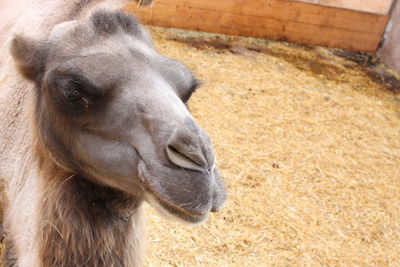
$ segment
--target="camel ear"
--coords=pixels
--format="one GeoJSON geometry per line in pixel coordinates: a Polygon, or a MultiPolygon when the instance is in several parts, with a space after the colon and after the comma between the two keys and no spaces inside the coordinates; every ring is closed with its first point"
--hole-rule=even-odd
{"type": "Polygon", "coordinates": [[[12,39],[10,47],[11,53],[19,71],[24,77],[30,80],[35,81],[39,74],[43,72],[44,68],[45,58],[45,51],[42,43],[39,42],[39,41],[17,35],[12,39]]]}

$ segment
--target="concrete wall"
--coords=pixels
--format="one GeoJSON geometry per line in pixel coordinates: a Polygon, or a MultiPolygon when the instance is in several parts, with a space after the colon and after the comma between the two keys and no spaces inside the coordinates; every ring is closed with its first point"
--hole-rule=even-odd
{"type": "Polygon", "coordinates": [[[397,0],[394,7],[392,11],[392,17],[388,25],[388,28],[384,38],[385,38],[384,42],[381,48],[379,49],[378,54],[384,61],[387,64],[393,68],[400,73],[400,1],[397,0]]]}

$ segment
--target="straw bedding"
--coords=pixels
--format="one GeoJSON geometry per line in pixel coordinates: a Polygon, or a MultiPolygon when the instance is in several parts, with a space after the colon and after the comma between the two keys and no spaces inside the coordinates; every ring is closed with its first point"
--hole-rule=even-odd
{"type": "Polygon", "coordinates": [[[183,61],[202,80],[203,86],[192,97],[189,107],[199,124],[209,132],[217,154],[218,162],[230,193],[226,206],[220,213],[212,214],[205,224],[194,227],[163,220],[148,206],[148,225],[147,266],[400,266],[400,96],[386,89],[397,90],[396,80],[387,69],[382,77],[375,69],[383,69],[369,57],[362,63],[344,59],[341,51],[240,38],[218,37],[190,32],[151,27],[156,44],[161,53],[183,61]]]}

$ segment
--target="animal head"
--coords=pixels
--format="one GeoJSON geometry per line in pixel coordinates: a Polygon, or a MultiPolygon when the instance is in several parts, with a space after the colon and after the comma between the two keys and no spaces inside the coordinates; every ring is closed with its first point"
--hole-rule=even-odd
{"type": "Polygon", "coordinates": [[[53,161],[69,172],[79,174],[91,180],[123,191],[145,200],[163,212],[188,222],[196,223],[204,220],[209,211],[217,211],[222,207],[226,194],[215,165],[216,161],[210,138],[196,123],[185,104],[198,85],[197,80],[185,66],[175,60],[159,55],[154,48],[150,36],[134,18],[120,11],[115,12],[97,11],[87,20],[66,22],[56,26],[45,41],[38,41],[19,36],[15,37],[11,44],[11,51],[20,73],[36,84],[36,119],[40,139],[53,161]]]}

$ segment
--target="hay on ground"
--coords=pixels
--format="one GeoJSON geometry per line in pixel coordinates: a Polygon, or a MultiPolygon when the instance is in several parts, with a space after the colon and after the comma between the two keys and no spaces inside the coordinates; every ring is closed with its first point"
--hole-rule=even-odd
{"type": "Polygon", "coordinates": [[[337,56],[339,51],[316,47],[304,47],[283,43],[241,38],[219,37],[178,30],[169,30],[153,27],[152,32],[161,53],[185,62],[201,79],[204,85],[194,94],[189,106],[197,121],[209,132],[217,152],[218,162],[229,190],[229,198],[225,209],[211,216],[205,224],[199,227],[184,226],[166,221],[149,209],[148,222],[148,266],[400,266],[400,98],[386,89],[399,90],[375,82],[368,73],[379,63],[363,64],[337,56]]]}

